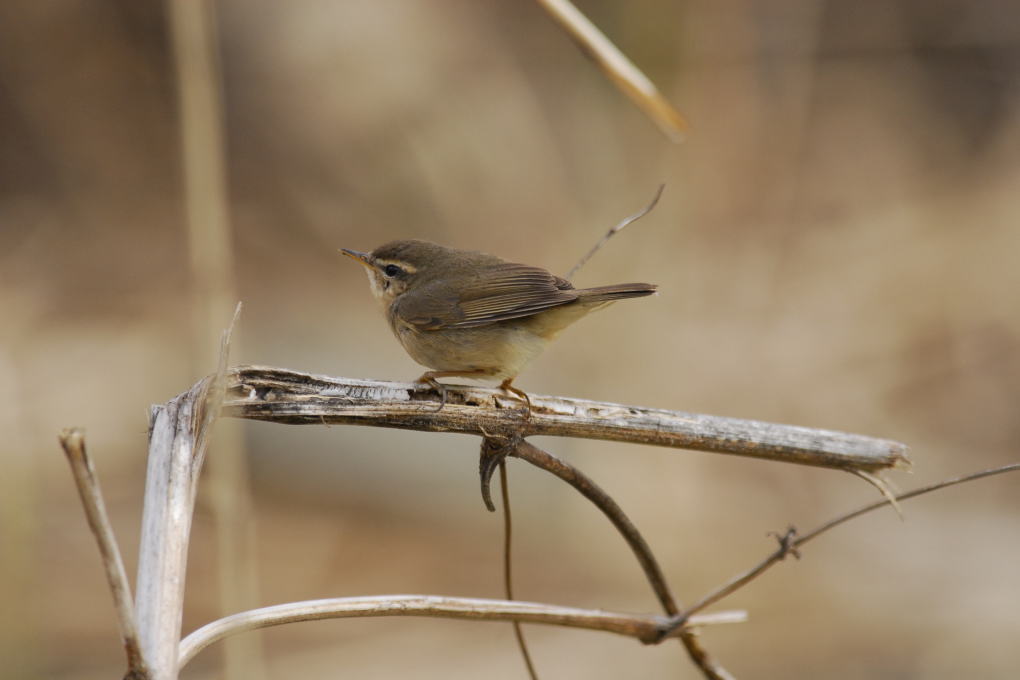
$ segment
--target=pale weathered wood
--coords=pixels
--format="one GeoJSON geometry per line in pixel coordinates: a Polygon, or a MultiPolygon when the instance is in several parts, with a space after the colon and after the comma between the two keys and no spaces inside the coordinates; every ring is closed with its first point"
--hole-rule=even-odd
{"type": "Polygon", "coordinates": [[[530,395],[532,405],[530,417],[525,418],[520,400],[493,388],[451,385],[447,389],[447,403],[440,411],[438,393],[419,384],[328,377],[275,368],[250,366],[235,368],[228,372],[224,415],[291,424],[353,424],[482,435],[513,434],[522,436],[551,435],[618,441],[732,454],[835,469],[872,471],[909,467],[906,445],[894,441],[841,432],[560,397],[530,395]]]}
{"type": "Polygon", "coordinates": [[[187,556],[197,485],[214,424],[219,416],[224,398],[230,341],[241,311],[238,302],[231,324],[222,334],[217,372],[201,380],[188,391],[161,405],[153,406],[150,411],[148,460],[141,532],[136,599],[136,616],[142,652],[151,672],[144,680],[176,680],[178,676],[178,650],[181,633],[187,556]]]}
{"type": "Polygon", "coordinates": [[[188,392],[163,405],[153,407],[151,414],[148,464],[139,555],[136,602],[136,613],[142,650],[154,680],[176,680],[177,663],[182,617],[187,554],[198,473],[202,463],[198,443],[198,411],[208,378],[200,382],[188,392]]]}
{"type": "MultiPolygon", "coordinates": [[[[661,616],[626,614],[529,602],[429,595],[387,595],[377,596],[335,598],[283,604],[240,613],[214,621],[192,632],[180,644],[180,664],[181,668],[204,648],[227,636],[260,628],[295,622],[337,618],[395,616],[419,616],[492,621],[512,621],[556,625],[602,631],[633,637],[647,643],[661,639],[661,628],[670,620],[661,616]]],[[[730,611],[691,617],[683,623],[687,630],[703,626],[743,622],[748,619],[745,611],[730,611]]],[[[670,632],[670,636],[679,635],[683,628],[670,632]]]]}

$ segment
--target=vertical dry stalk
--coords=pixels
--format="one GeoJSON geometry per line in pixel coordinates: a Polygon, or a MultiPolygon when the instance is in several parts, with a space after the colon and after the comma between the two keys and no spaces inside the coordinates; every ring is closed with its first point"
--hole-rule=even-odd
{"type": "MultiPolygon", "coordinates": [[[[168,0],[167,9],[171,23],[179,95],[182,155],[189,251],[193,283],[193,303],[194,357],[199,368],[213,364],[212,339],[236,299],[222,127],[221,85],[213,5],[207,0],[180,1],[168,0]]],[[[232,421],[217,425],[217,455],[209,470],[209,499],[217,530],[217,567],[221,609],[227,614],[255,605],[258,589],[248,470],[242,444],[239,424],[232,421]]],[[[227,678],[257,680],[262,674],[261,649],[258,635],[231,639],[225,646],[225,673],[227,678]]]]}
{"type": "Polygon", "coordinates": [[[207,391],[208,379],[200,382],[188,392],[163,405],[153,407],[150,416],[150,439],[136,590],[136,614],[142,651],[151,669],[153,680],[176,680],[178,651],[182,617],[187,554],[197,481],[204,453],[197,434],[202,420],[199,406],[207,391]]]}
{"type": "MultiPolygon", "coordinates": [[[[29,413],[33,403],[24,396],[30,390],[26,362],[16,360],[19,348],[16,344],[8,342],[8,336],[0,332],[0,418],[0,432],[4,432],[2,452],[3,473],[0,477],[0,534],[5,544],[0,550],[0,597],[6,616],[0,616],[0,659],[4,659],[4,671],[12,677],[31,677],[39,674],[42,658],[31,652],[38,643],[39,595],[33,588],[40,569],[39,538],[43,535],[41,527],[43,523],[41,509],[48,502],[37,476],[40,462],[35,455],[30,434],[35,418],[29,413]]],[[[5,321],[8,330],[18,325],[5,310],[5,321]]]]}
{"type": "Polygon", "coordinates": [[[150,413],[149,445],[136,592],[136,617],[143,656],[151,669],[151,680],[177,680],[188,546],[198,480],[211,437],[211,431],[222,409],[228,355],[231,337],[241,310],[240,303],[235,310],[232,323],[222,335],[216,373],[200,381],[187,392],[162,405],[153,406],[150,413]]]}

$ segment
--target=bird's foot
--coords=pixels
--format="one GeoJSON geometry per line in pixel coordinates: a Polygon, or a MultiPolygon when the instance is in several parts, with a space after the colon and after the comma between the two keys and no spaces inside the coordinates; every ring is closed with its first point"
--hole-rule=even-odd
{"type": "Polygon", "coordinates": [[[433,389],[438,392],[440,399],[439,406],[435,409],[435,413],[441,411],[447,402],[447,387],[442,383],[438,381],[437,377],[431,374],[431,372],[427,372],[420,377],[417,382],[422,384],[429,389],[433,389]]]}
{"type": "Polygon", "coordinates": [[[532,405],[529,395],[522,390],[513,386],[512,383],[513,378],[508,378],[501,383],[499,387],[503,390],[514,395],[525,402],[525,414],[524,419],[529,420],[531,415],[532,405]]]}

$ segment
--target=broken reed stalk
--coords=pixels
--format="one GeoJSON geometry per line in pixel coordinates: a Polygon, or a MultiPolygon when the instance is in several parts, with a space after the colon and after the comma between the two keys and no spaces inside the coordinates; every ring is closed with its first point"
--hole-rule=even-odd
{"type": "Polygon", "coordinates": [[[150,412],[148,458],[136,590],[136,615],[142,652],[151,672],[151,680],[176,680],[178,676],[178,650],[180,638],[188,546],[198,480],[213,428],[222,408],[231,335],[241,312],[240,302],[235,309],[233,320],[222,336],[217,372],[199,381],[188,391],[162,405],[153,406],[150,412]]]}
{"type": "Polygon", "coordinates": [[[507,399],[502,390],[479,387],[447,385],[447,404],[437,412],[440,397],[435,391],[417,384],[337,378],[268,367],[244,366],[229,370],[223,415],[288,424],[352,424],[468,434],[485,437],[551,435],[626,442],[729,454],[849,471],[860,470],[870,473],[910,466],[905,443],[827,430],[551,396],[531,395],[531,417],[523,418],[517,400],[507,399]]]}
{"type": "Polygon", "coordinates": [[[153,680],[176,680],[178,673],[177,663],[183,607],[187,553],[198,478],[204,457],[206,437],[201,432],[204,419],[201,415],[211,380],[207,377],[188,392],[163,405],[153,407],[150,418],[150,440],[138,567],[136,609],[142,650],[151,670],[153,680]]]}

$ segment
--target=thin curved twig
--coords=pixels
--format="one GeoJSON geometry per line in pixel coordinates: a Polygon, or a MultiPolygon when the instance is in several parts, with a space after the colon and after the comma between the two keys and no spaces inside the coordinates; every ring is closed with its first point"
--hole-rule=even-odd
{"type": "Polygon", "coordinates": [[[660,184],[653,198],[649,204],[637,212],[629,216],[613,227],[580,259],[568,273],[565,277],[567,281],[572,281],[578,271],[616,234],[634,222],[640,219],[652,211],[657,204],[665,188],[665,184],[660,184]]]}
{"type": "MultiPolygon", "coordinates": [[[[247,631],[294,622],[341,618],[388,616],[412,616],[497,621],[516,621],[563,626],[608,632],[635,638],[648,644],[657,636],[666,618],[659,616],[625,614],[529,602],[428,595],[391,595],[381,596],[334,598],[290,603],[251,610],[216,620],[192,632],[181,641],[178,658],[180,668],[208,646],[228,636],[247,631]]],[[[710,615],[692,617],[676,635],[684,634],[691,629],[708,625],[746,622],[746,612],[721,612],[710,615]]]]}
{"type": "MultiPolygon", "coordinates": [[[[503,565],[505,598],[509,601],[514,601],[512,582],[512,519],[510,502],[508,477],[504,458],[499,463],[500,483],[504,524],[503,565]]],[[[512,625],[516,641],[531,680],[538,680],[538,676],[525,639],[520,622],[515,620],[512,625]]]]}
{"type": "Polygon", "coordinates": [[[661,606],[668,615],[676,615],[679,609],[665,579],[664,574],[651,549],[637,528],[614,499],[590,478],[574,466],[541,449],[526,441],[520,441],[509,455],[526,461],[554,475],[569,484],[591,502],[606,516],[628,544],[638,561],[661,606]]]}
{"type": "Polygon", "coordinates": [[[795,528],[791,527],[782,535],[775,534],[779,542],[779,547],[759,564],[735,577],[706,595],[679,615],[675,616],[669,625],[663,629],[663,635],[669,634],[675,625],[682,625],[685,619],[726,597],[756,578],[772,566],[790,554],[800,557],[797,551],[802,545],[839,525],[862,515],[898,501],[906,500],[951,486],[991,476],[1020,470],[1020,462],[986,470],[946,480],[865,505],[855,510],[841,515],[804,534],[798,536],[795,528]]]}
{"type": "Polygon", "coordinates": [[[896,513],[902,522],[906,519],[898,502],[894,491],[890,484],[877,474],[873,474],[862,470],[855,470],[851,472],[870,484],[879,491],[896,513]]]}

